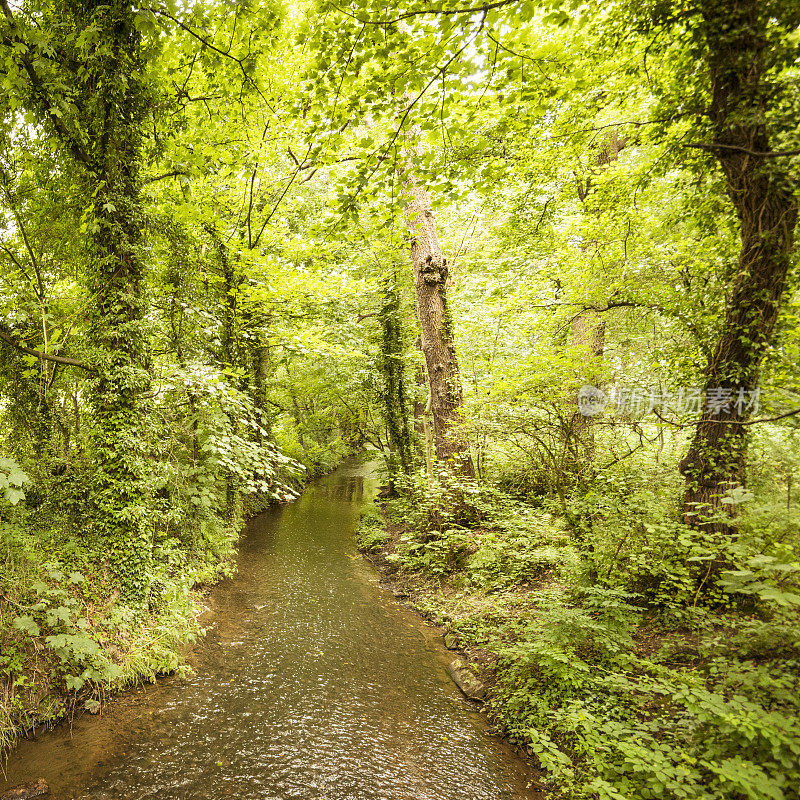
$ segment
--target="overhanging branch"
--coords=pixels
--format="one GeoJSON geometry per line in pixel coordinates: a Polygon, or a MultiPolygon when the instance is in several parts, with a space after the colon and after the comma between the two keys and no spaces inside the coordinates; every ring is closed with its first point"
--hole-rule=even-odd
{"type": "Polygon", "coordinates": [[[92,367],[79,360],[42,352],[26,346],[16,340],[0,328],[0,339],[9,345],[26,354],[31,355],[43,360],[47,360],[59,364],[77,367],[89,372],[97,371],[92,367]]]}
{"type": "Polygon", "coordinates": [[[405,12],[392,19],[380,20],[363,19],[342,8],[333,6],[340,12],[356,20],[363,25],[385,26],[395,24],[400,21],[417,16],[431,15],[440,16],[454,16],[481,13],[508,6],[520,4],[520,0],[498,0],[490,3],[468,7],[462,7],[450,9],[444,8],[429,8],[405,12]]]}
{"type": "Polygon", "coordinates": [[[739,152],[756,157],[766,158],[783,157],[788,157],[800,155],[800,149],[785,151],[770,151],[762,152],[736,145],[731,145],[719,143],[691,143],[684,143],[685,147],[701,149],[712,151],[717,150],[726,150],[739,152]]]}

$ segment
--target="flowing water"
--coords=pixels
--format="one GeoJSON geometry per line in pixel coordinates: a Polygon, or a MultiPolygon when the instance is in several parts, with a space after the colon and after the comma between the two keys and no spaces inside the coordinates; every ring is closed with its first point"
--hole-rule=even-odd
{"type": "Polygon", "coordinates": [[[444,667],[451,656],[439,645],[440,636],[378,586],[377,574],[355,551],[353,533],[360,505],[377,488],[368,468],[352,462],[311,485],[297,502],[265,512],[251,521],[241,544],[238,575],[214,588],[206,635],[190,657],[196,673],[187,680],[171,678],[126,694],[108,705],[101,718],[86,716],[33,742],[24,742],[9,760],[5,785],[0,776],[0,789],[44,776],[57,800],[84,798],[94,800],[220,800],[227,798],[262,800],[513,800],[541,797],[532,787],[530,769],[488,727],[448,679],[444,667]]]}

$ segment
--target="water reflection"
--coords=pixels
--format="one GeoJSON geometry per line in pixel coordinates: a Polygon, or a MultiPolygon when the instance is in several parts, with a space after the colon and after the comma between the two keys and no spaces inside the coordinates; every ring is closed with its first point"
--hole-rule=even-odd
{"type": "Polygon", "coordinates": [[[60,800],[143,800],[147,798],[226,798],[360,800],[507,800],[539,796],[528,788],[528,769],[495,737],[447,679],[443,667],[447,658],[434,642],[431,632],[379,590],[374,572],[355,552],[352,535],[359,504],[376,490],[368,469],[351,463],[311,486],[296,503],[264,513],[251,522],[241,548],[238,576],[214,590],[211,629],[194,656],[196,674],[185,684],[172,679],[114,703],[102,721],[81,719],[71,741],[63,729],[36,745],[25,744],[9,763],[9,784],[44,775],[60,800]]]}
{"type": "Polygon", "coordinates": [[[365,475],[349,472],[343,467],[343,471],[340,475],[338,470],[313,486],[310,490],[329,499],[341,500],[358,503],[364,499],[365,481],[369,480],[365,475]]]}

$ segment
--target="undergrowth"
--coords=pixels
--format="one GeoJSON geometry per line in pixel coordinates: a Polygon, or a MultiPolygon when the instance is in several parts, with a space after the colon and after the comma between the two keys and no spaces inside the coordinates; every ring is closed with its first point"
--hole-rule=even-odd
{"type": "MultiPolygon", "coordinates": [[[[455,632],[466,652],[484,651],[484,676],[494,685],[489,709],[513,739],[525,745],[545,770],[554,797],[610,800],[670,798],[705,800],[790,800],[800,785],[800,573],[795,520],[763,527],[764,506],[753,516],[741,511],[737,536],[713,535],[672,522],[670,494],[623,478],[571,499],[569,508],[538,498],[531,504],[488,487],[448,478],[430,488],[421,478],[408,481],[400,497],[388,501],[383,509],[396,534],[384,553],[405,575],[425,578],[411,595],[418,608],[455,632]]],[[[359,537],[363,549],[376,550],[386,539],[370,513],[359,537]]],[[[746,508],[749,497],[739,494],[730,499],[746,508]]]]}
{"type": "Polygon", "coordinates": [[[14,521],[0,520],[0,740],[0,763],[21,735],[30,735],[82,710],[96,712],[112,690],[136,683],[154,681],[157,675],[183,671],[186,647],[200,635],[201,587],[232,573],[237,533],[231,526],[207,525],[202,527],[203,547],[191,555],[176,541],[164,536],[157,542],[158,570],[152,575],[147,608],[132,609],[118,603],[118,593],[106,570],[79,547],[67,548],[44,529],[33,535],[20,512],[14,521]]]}

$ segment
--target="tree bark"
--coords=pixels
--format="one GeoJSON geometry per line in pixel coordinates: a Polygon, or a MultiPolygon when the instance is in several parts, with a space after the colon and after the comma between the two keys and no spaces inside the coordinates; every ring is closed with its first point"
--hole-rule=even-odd
{"type": "Polygon", "coordinates": [[[725,522],[704,523],[704,517],[721,512],[724,491],[744,482],[748,429],[739,423],[748,416],[746,405],[734,402],[741,392],[748,393],[757,390],[762,359],[772,340],[790,265],[798,209],[788,171],[778,159],[767,159],[760,155],[773,149],[767,120],[768,102],[772,90],[765,75],[765,58],[768,49],[767,12],[758,0],[705,0],[700,5],[711,93],[709,116],[713,131],[712,149],[719,161],[740,225],[741,245],[736,276],[731,288],[723,329],[705,369],[705,405],[693,441],[679,468],[688,481],[682,517],[688,523],[725,531],[730,525],[725,522]],[[731,393],[731,404],[715,415],[708,410],[719,390],[731,393]]]}
{"type": "Polygon", "coordinates": [[[407,201],[405,212],[408,229],[413,236],[410,253],[413,268],[418,313],[422,335],[421,343],[427,369],[437,460],[445,464],[456,473],[472,477],[474,472],[467,439],[461,429],[460,410],[463,404],[463,393],[446,293],[448,274],[447,261],[443,254],[438,238],[430,196],[415,174],[414,161],[418,152],[419,128],[415,126],[407,135],[408,145],[403,154],[403,175],[407,201]]]}
{"type": "Polygon", "coordinates": [[[389,442],[389,483],[390,492],[394,490],[394,479],[397,474],[409,475],[413,467],[413,457],[411,431],[409,423],[408,400],[406,393],[403,336],[402,332],[400,299],[394,277],[388,279],[384,289],[384,300],[379,315],[382,337],[380,359],[380,368],[384,383],[382,395],[389,442]]]}

